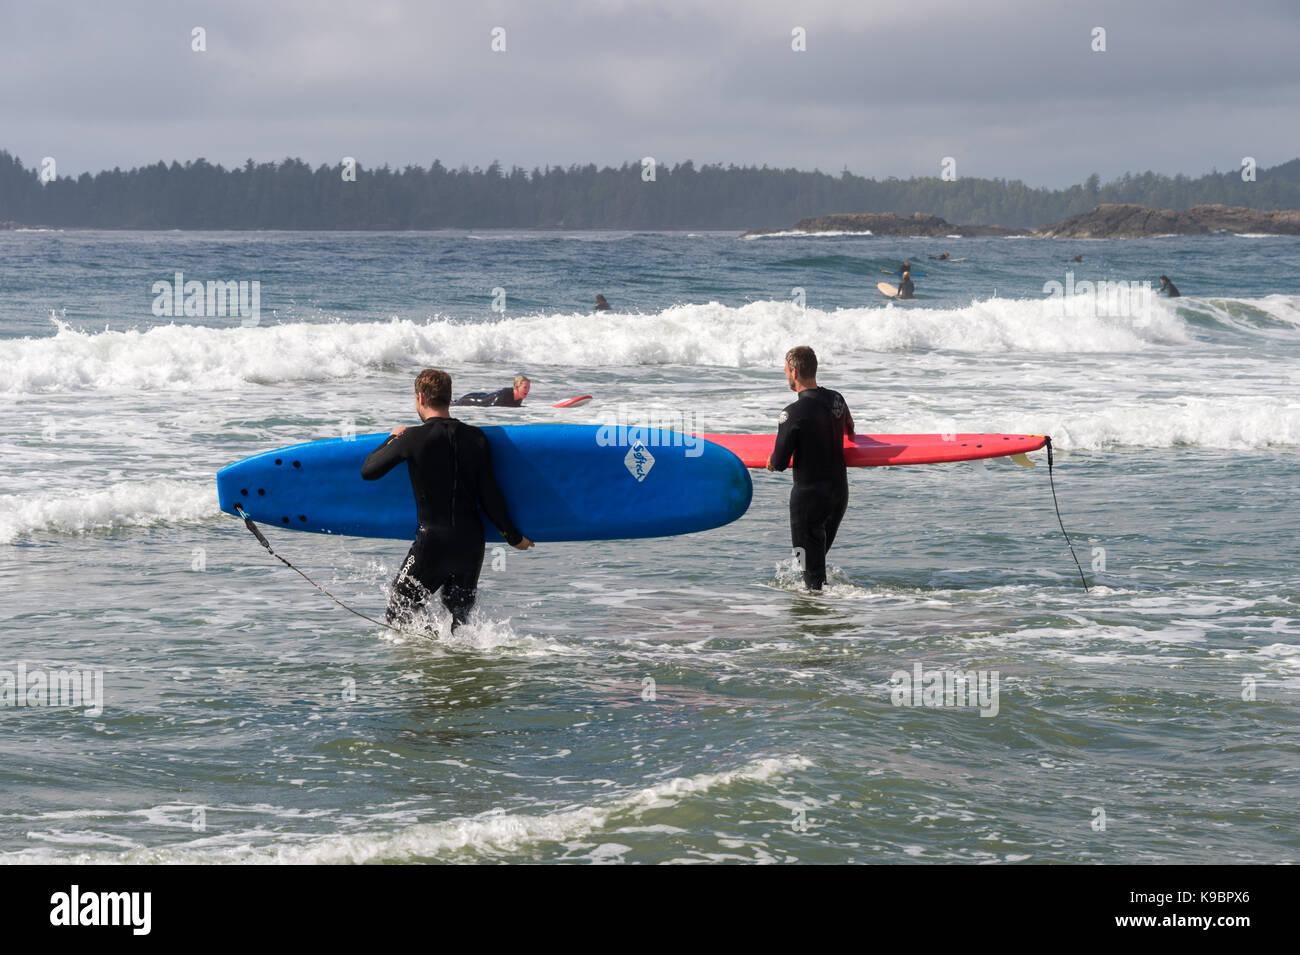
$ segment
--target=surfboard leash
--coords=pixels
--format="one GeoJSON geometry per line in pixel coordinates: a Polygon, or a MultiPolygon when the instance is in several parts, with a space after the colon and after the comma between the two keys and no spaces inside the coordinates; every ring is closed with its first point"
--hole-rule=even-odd
{"type": "Polygon", "coordinates": [[[1089,592],[1088,584],[1076,555],[1071,541],[1062,520],[1054,485],[1053,468],[1053,448],[1051,436],[1045,436],[1049,474],[1049,479],[1056,515],[1063,534],[1080,575],[1085,591],[1089,592]]]}
{"type": "Polygon", "coordinates": [[[379,626],[407,636],[426,637],[429,635],[400,629],[388,623],[379,621],[347,605],[282,556],[274,551],[268,541],[254,522],[238,503],[233,507],[242,518],[247,528],[271,555],[279,560],[339,606],[351,613],[379,626]]]}

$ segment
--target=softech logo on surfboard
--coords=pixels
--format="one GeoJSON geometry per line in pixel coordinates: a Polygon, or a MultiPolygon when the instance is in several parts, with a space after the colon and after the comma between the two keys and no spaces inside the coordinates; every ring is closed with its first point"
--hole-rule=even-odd
{"type": "Polygon", "coordinates": [[[641,441],[637,440],[630,449],[624,459],[624,464],[638,483],[644,481],[656,461],[653,456],[641,441]]]}

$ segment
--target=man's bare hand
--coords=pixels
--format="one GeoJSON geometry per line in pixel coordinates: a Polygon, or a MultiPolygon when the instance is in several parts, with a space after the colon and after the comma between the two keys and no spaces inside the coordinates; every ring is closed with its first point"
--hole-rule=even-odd
{"type": "Polygon", "coordinates": [[[535,546],[535,543],[526,537],[522,537],[520,541],[512,545],[515,549],[524,551],[535,546]]]}
{"type": "Polygon", "coordinates": [[[404,426],[396,426],[390,433],[390,437],[398,437],[404,433],[408,429],[404,426]]]}
{"type": "Polygon", "coordinates": [[[775,472],[777,470],[774,463],[774,455],[770,456],[765,466],[766,470],[771,472],[775,472]]]}

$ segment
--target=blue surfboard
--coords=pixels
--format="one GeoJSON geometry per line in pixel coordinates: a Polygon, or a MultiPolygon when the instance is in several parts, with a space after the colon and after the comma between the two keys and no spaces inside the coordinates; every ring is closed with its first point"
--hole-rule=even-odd
{"type": "MultiPolygon", "coordinates": [[[[713,443],[674,431],[594,425],[537,424],[482,428],[492,449],[494,471],[512,518],[522,533],[535,542],[625,539],[677,535],[710,529],[734,521],[746,511],[753,493],[747,468],[735,454],[713,443]]],[[[416,508],[405,462],[377,481],[363,481],[359,473],[366,457],[387,438],[386,432],[347,438],[320,440],[260,453],[222,468],[217,474],[220,509],[233,515],[238,504],[253,521],[293,530],[412,540],[417,529],[416,508]]],[[[502,540],[495,526],[481,514],[487,541],[502,540]]]]}

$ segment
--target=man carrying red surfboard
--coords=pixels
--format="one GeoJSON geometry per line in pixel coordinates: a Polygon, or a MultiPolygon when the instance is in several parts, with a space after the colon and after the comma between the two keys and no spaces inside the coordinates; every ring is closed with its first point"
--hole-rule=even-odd
{"type": "Polygon", "coordinates": [[[801,552],[804,584],[811,590],[820,591],[826,579],[826,554],[833,543],[848,502],[847,470],[844,457],[844,438],[855,436],[853,418],[841,393],[818,386],[816,381],[817,359],[812,347],[798,346],[789,350],[784,361],[788,385],[799,397],[781,412],[774,451],[766,466],[768,471],[784,471],[793,458],[794,481],[790,499],[791,539],[797,553],[801,552]]]}

